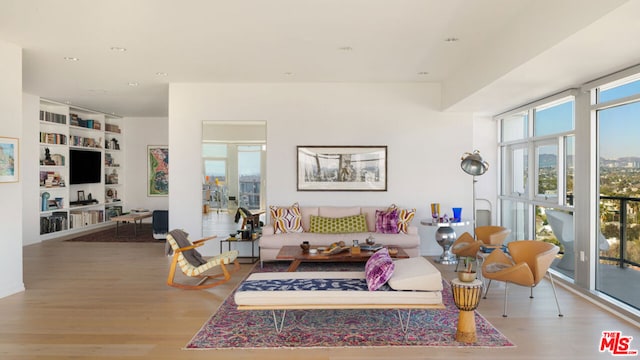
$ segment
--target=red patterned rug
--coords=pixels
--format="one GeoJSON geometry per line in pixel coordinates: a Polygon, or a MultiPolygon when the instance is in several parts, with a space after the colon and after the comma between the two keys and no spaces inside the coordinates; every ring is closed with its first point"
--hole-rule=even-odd
{"type": "MultiPolygon", "coordinates": [[[[233,349],[302,348],[408,346],[437,347],[488,347],[495,348],[516,346],[476,311],[475,317],[476,321],[477,342],[472,344],[456,342],[455,337],[459,312],[454,303],[449,285],[445,284],[443,294],[444,310],[413,310],[411,314],[411,323],[406,339],[401,330],[397,310],[288,310],[281,334],[276,332],[271,311],[237,311],[232,292],[217,311],[202,327],[186,346],[186,349],[233,349]]],[[[264,268],[255,267],[254,272],[275,271],[286,271],[287,264],[277,263],[265,263],[264,268]]],[[[326,265],[302,263],[298,271],[327,270],[326,265]]],[[[354,270],[353,265],[343,264],[334,266],[330,271],[354,270]]]]}

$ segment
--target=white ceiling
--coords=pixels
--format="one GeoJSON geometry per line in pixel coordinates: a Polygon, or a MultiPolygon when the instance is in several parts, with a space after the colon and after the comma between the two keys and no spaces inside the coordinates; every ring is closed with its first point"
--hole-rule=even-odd
{"type": "Polygon", "coordinates": [[[442,110],[471,111],[494,114],[640,62],[640,0],[232,0],[0,0],[0,39],[23,47],[23,85],[25,92],[106,112],[133,117],[167,116],[168,83],[179,82],[438,82],[443,88],[442,110]],[[112,47],[127,48],[124,52],[112,51],[112,47]],[[67,61],[63,57],[77,57],[78,61],[67,61]],[[450,37],[459,38],[457,42],[445,42],[450,37]]]}

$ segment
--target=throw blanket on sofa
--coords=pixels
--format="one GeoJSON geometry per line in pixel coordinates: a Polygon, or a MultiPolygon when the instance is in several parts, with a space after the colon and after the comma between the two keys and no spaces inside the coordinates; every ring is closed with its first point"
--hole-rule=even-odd
{"type": "MultiPolygon", "coordinates": [[[[324,279],[313,278],[309,279],[280,279],[258,280],[246,280],[239,287],[238,291],[368,291],[367,283],[365,279],[324,279]]],[[[393,291],[386,283],[376,291],[393,291]]]]}

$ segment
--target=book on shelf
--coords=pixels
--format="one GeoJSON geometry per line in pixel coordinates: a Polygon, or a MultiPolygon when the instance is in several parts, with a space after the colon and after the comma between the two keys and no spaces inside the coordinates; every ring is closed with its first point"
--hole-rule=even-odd
{"type": "Polygon", "coordinates": [[[40,186],[49,187],[47,188],[54,187],[60,187],[64,186],[64,181],[63,183],[62,178],[58,172],[52,171],[40,171],[40,186]]]}
{"type": "Polygon", "coordinates": [[[44,216],[40,218],[40,234],[45,234],[64,230],[68,230],[67,219],[67,212],[62,212],[56,211],[48,216],[44,216]]]}
{"type": "Polygon", "coordinates": [[[109,132],[116,133],[121,133],[121,131],[118,125],[114,124],[110,124],[109,123],[105,124],[105,130],[109,132]]]}
{"type": "Polygon", "coordinates": [[[86,210],[84,211],[71,211],[70,215],[70,224],[71,228],[75,228],[87,226],[96,224],[100,223],[104,221],[104,210],[86,210]]]}
{"type": "Polygon", "coordinates": [[[55,133],[40,132],[40,143],[47,144],[52,144],[65,145],[67,142],[67,136],[63,134],[55,133]]]}
{"type": "Polygon", "coordinates": [[[66,124],[66,120],[67,116],[64,114],[59,114],[40,110],[40,120],[43,121],[61,124],[66,124]]]}
{"type": "Polygon", "coordinates": [[[76,126],[91,129],[100,130],[101,128],[101,123],[98,121],[91,119],[82,119],[78,114],[72,113],[70,115],[70,123],[72,126],[76,126]]]}

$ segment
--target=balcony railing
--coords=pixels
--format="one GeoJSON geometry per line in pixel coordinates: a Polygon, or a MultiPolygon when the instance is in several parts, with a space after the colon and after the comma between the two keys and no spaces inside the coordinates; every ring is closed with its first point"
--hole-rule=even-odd
{"type": "Polygon", "coordinates": [[[612,196],[600,196],[601,216],[601,229],[606,237],[611,235],[613,229],[611,225],[618,228],[617,234],[619,239],[618,248],[614,246],[608,251],[601,251],[600,258],[600,262],[612,263],[622,268],[629,267],[634,267],[640,270],[640,198],[612,196]]]}

